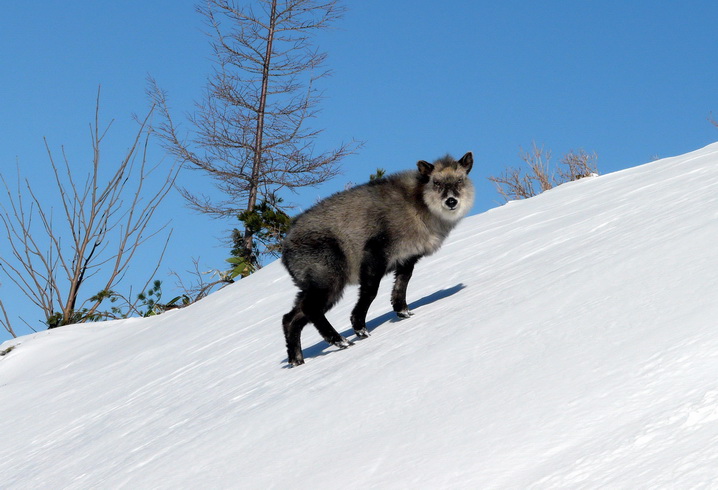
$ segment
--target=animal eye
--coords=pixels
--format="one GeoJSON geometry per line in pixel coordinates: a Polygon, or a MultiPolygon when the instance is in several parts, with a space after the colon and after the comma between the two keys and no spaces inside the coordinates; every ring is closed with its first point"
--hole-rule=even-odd
{"type": "Polygon", "coordinates": [[[442,184],[440,182],[436,181],[434,181],[434,188],[436,189],[440,189],[442,188],[442,184]]]}
{"type": "Polygon", "coordinates": [[[458,179],[457,184],[459,185],[463,185],[464,181],[464,180],[465,179],[462,178],[458,179]]]}

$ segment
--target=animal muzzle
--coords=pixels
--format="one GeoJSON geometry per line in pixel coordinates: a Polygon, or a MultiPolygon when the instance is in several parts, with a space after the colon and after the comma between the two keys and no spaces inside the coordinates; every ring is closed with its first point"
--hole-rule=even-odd
{"type": "Polygon", "coordinates": [[[452,210],[455,209],[459,202],[455,197],[448,197],[448,198],[444,200],[444,204],[447,208],[452,210]]]}

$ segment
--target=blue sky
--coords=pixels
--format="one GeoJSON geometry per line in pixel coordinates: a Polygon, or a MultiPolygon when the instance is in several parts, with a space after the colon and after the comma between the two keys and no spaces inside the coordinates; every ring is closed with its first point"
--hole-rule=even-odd
{"type": "MultiPolygon", "coordinates": [[[[518,151],[534,142],[553,151],[554,159],[574,148],[598,153],[599,171],[606,173],[694,150],[718,140],[718,130],[707,121],[712,111],[718,119],[718,3],[712,0],[675,2],[635,1],[572,2],[482,1],[363,0],[346,3],[350,10],[335,28],[318,34],[315,42],[329,55],[327,65],[334,74],[321,82],[325,97],[315,126],[326,129],[316,145],[322,150],[352,139],[364,141],[364,148],[344,161],[342,175],[333,181],[289,197],[301,209],[350,182],[362,182],[379,166],[392,172],[413,167],[418,159],[432,160],[448,152],[458,156],[472,149],[476,162],[472,173],[478,192],[474,213],[483,212],[502,203],[487,177],[499,174],[504,167],[520,165],[518,151]]],[[[70,2],[5,2],[0,9],[0,172],[13,180],[16,167],[52,200],[48,161],[41,138],[46,137],[53,151],[63,146],[73,166],[81,173],[90,160],[89,123],[93,120],[96,89],[102,85],[101,111],[104,122],[115,119],[103,154],[108,165],[122,157],[135,127],[132,116],[147,111],[146,77],[151,74],[167,92],[176,115],[191,111],[212,68],[210,47],[192,0],[101,2],[80,0],[70,2]]],[[[166,272],[191,270],[193,256],[205,269],[222,268],[229,249],[220,242],[234,223],[212,220],[189,211],[175,193],[166,202],[157,225],[171,220],[173,239],[158,277],[165,281],[166,296],[172,293],[174,281],[166,272]]],[[[0,295],[13,317],[19,315],[37,327],[37,316],[5,279],[0,279],[0,295]]],[[[157,254],[151,243],[133,271],[140,276],[157,254]]],[[[201,182],[201,175],[189,172],[181,176],[182,182],[201,182]]],[[[162,160],[162,152],[155,148],[151,158],[162,160]]],[[[25,333],[21,322],[15,321],[18,332],[25,333]]]]}

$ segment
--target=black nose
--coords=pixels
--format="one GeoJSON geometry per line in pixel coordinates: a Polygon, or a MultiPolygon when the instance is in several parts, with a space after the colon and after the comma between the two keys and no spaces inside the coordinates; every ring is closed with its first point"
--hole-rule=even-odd
{"type": "Polygon", "coordinates": [[[455,208],[458,203],[458,200],[453,197],[447,198],[445,202],[447,206],[452,209],[455,208]]]}

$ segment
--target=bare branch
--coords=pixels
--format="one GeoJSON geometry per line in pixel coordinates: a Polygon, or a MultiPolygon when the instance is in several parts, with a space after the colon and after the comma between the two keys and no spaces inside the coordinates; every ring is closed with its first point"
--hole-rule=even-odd
{"type": "Polygon", "coordinates": [[[213,270],[202,272],[200,270],[198,258],[192,258],[193,270],[187,271],[194,280],[191,284],[186,284],[180,275],[175,272],[170,273],[177,278],[176,286],[181,290],[183,295],[188,299],[188,303],[193,303],[202,299],[212,292],[234,282],[221,272],[217,270],[213,270]],[[204,278],[208,276],[214,279],[209,281],[204,278]]]}
{"type": "Polygon", "coordinates": [[[13,338],[18,337],[14,330],[10,321],[2,300],[0,300],[0,311],[2,314],[2,318],[0,318],[0,323],[3,327],[13,338]]]}

